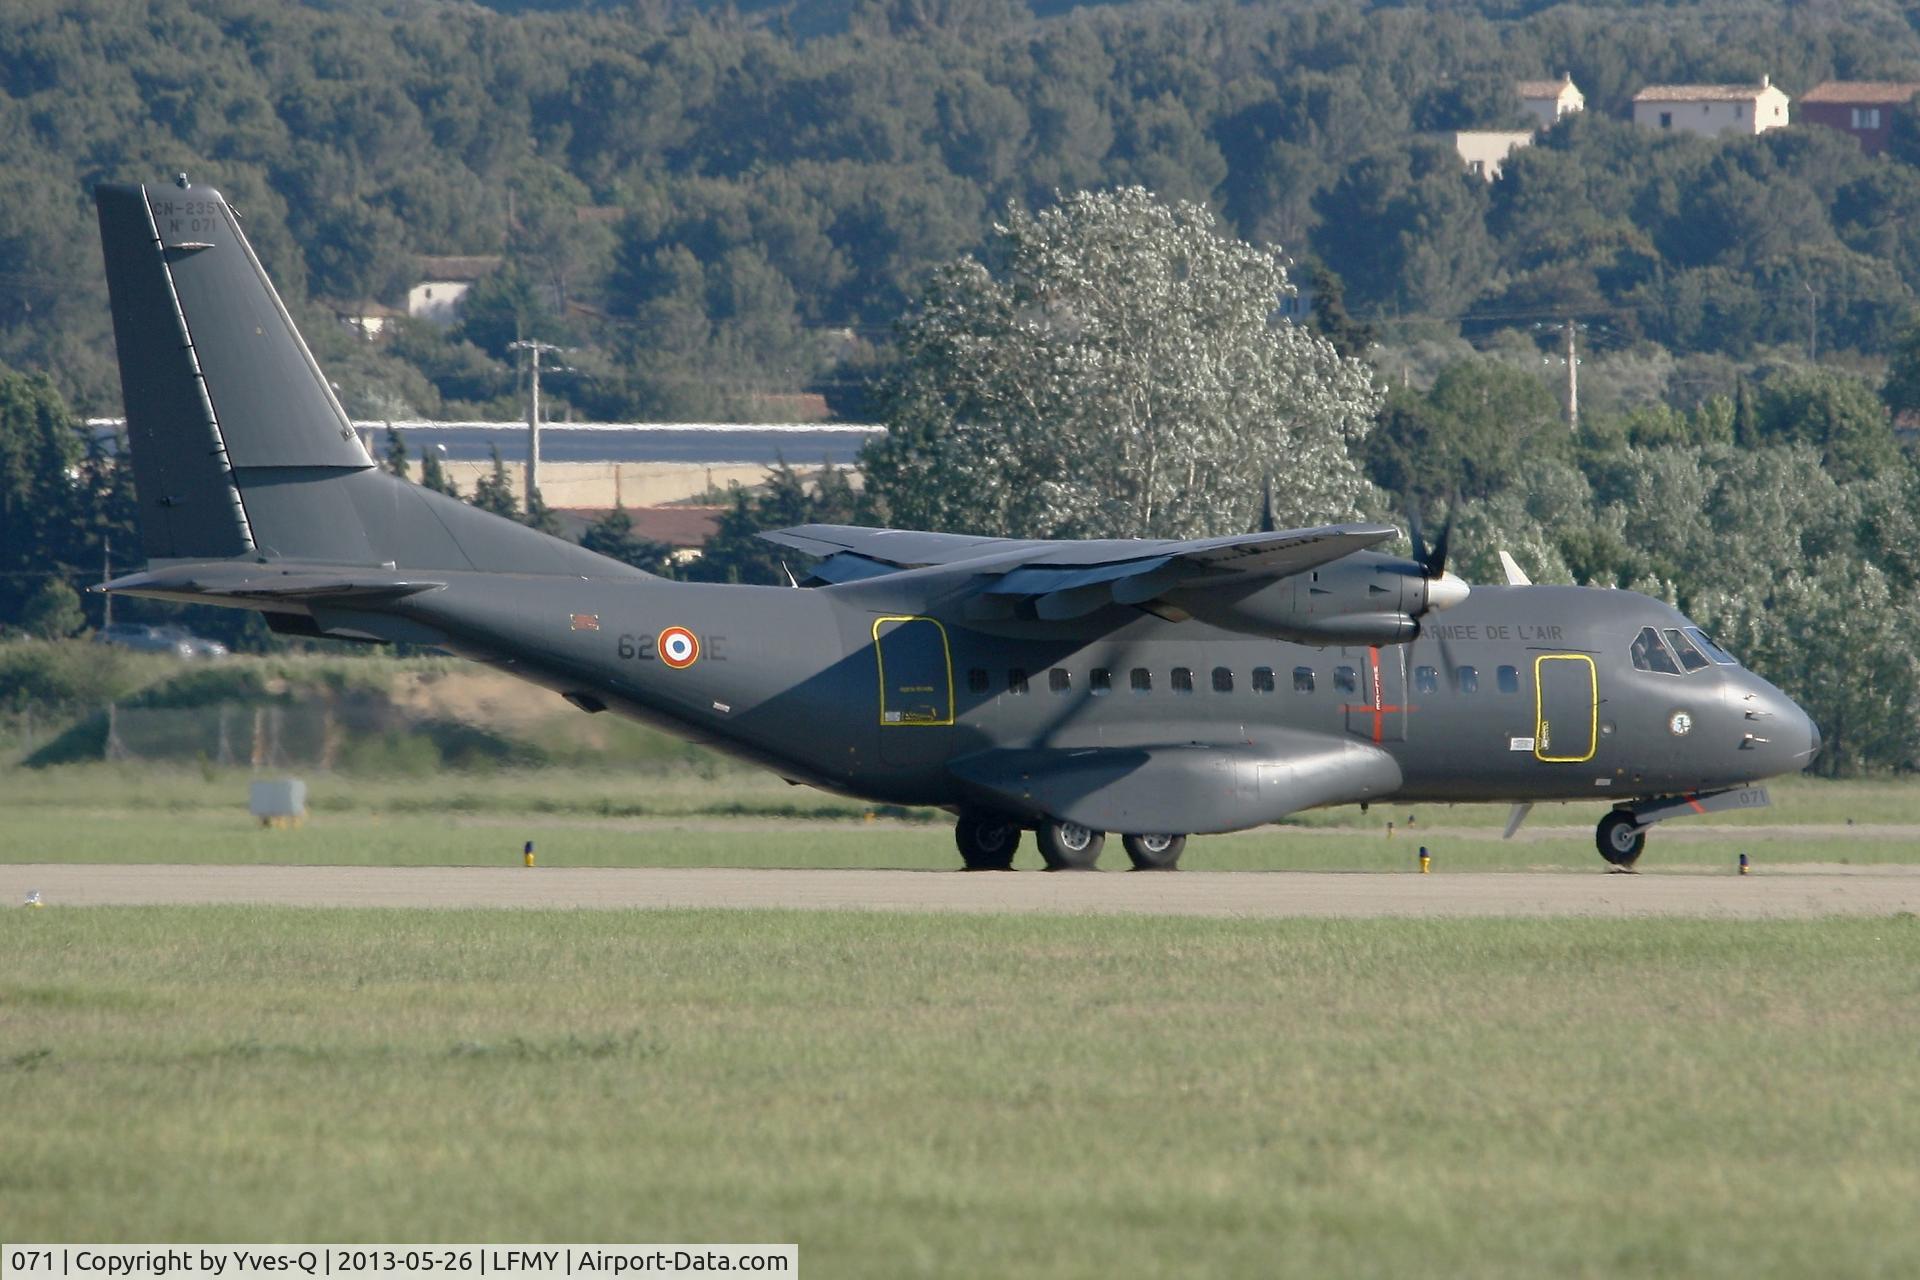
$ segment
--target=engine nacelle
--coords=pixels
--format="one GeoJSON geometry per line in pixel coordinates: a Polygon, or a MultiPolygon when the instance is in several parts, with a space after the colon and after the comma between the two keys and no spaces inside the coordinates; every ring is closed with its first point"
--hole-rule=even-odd
{"type": "Polygon", "coordinates": [[[1240,591],[1229,585],[1170,592],[1165,599],[1191,616],[1227,630],[1315,645],[1384,645],[1409,642],[1419,634],[1419,617],[1430,611],[1450,607],[1466,597],[1467,585],[1450,573],[1429,580],[1415,561],[1372,553],[1359,553],[1314,570],[1277,580],[1251,581],[1240,591]]]}

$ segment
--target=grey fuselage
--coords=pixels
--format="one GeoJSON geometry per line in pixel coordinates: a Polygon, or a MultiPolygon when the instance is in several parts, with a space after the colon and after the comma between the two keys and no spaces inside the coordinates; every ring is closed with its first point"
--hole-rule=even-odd
{"type": "Polygon", "coordinates": [[[1210,807],[1180,830],[1229,830],[1279,819],[1294,808],[1372,800],[1493,801],[1643,797],[1720,789],[1804,768],[1818,747],[1817,729],[1789,698],[1750,670],[1716,663],[1680,676],[1634,668],[1629,649],[1639,629],[1690,626],[1672,607],[1633,592],[1556,586],[1478,586],[1463,604],[1427,619],[1414,642],[1376,647],[1306,646],[1115,608],[1073,622],[968,622],[961,607],[975,576],[958,567],[909,571],[858,583],[806,589],[694,585],[659,580],[448,575],[447,586],[385,607],[420,625],[417,635],[560,691],[588,709],[610,708],[821,788],[882,802],[998,810],[1027,821],[1046,816],[1038,796],[1029,811],[975,785],[967,762],[1028,754],[1035,762],[1130,750],[1239,752],[1291,761],[1316,752],[1343,763],[1318,784],[1210,807]],[[876,630],[908,619],[944,640],[948,670],[930,666],[934,714],[888,722],[876,630]],[[660,635],[684,627],[700,645],[692,662],[676,668],[660,657],[660,635]],[[1556,693],[1563,704],[1558,741],[1541,741],[1556,693]],[[950,680],[950,704],[941,715],[939,678],[950,680]],[[1571,680],[1571,690],[1542,689],[1540,679],[1571,680]],[[1272,672],[1271,690],[1255,686],[1261,670],[1272,672]],[[1096,671],[1109,672],[1107,691],[1095,690],[1096,671]]]}

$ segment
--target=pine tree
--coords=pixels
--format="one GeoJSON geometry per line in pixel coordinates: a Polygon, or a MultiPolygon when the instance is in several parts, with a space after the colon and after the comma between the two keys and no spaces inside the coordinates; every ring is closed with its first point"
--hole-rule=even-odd
{"type": "Polygon", "coordinates": [[[385,465],[389,472],[403,479],[410,479],[410,468],[408,451],[404,439],[396,429],[389,427],[386,434],[387,446],[385,457],[385,465]]]}
{"type": "Polygon", "coordinates": [[[530,493],[527,511],[523,522],[534,529],[552,536],[560,536],[561,526],[558,518],[545,502],[537,487],[530,493]]]}
{"type": "Polygon", "coordinates": [[[621,505],[617,505],[588,527],[581,539],[582,548],[664,577],[669,573],[671,548],[664,544],[634,535],[631,514],[621,505]]]}
{"type": "Polygon", "coordinates": [[[446,473],[439,460],[436,449],[423,449],[420,486],[456,499],[460,496],[457,485],[446,473]]]}
{"type": "Polygon", "coordinates": [[[520,513],[504,463],[496,446],[490,446],[492,472],[477,482],[471,504],[488,512],[510,519],[518,519],[520,513]]]}

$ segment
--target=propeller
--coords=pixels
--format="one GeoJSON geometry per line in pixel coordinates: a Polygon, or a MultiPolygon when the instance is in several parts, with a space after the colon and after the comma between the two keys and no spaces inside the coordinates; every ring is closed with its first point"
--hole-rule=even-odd
{"type": "Polygon", "coordinates": [[[1409,533],[1414,559],[1427,583],[1427,611],[1448,609],[1466,599],[1470,589],[1465,581],[1448,571],[1446,567],[1455,512],[1458,507],[1458,489],[1449,500],[1447,517],[1435,542],[1430,546],[1425,542],[1417,502],[1410,502],[1408,507],[1409,533]]]}
{"type": "Polygon", "coordinates": [[[1276,531],[1272,500],[1271,478],[1269,473],[1263,480],[1263,497],[1260,518],[1255,533],[1270,533],[1276,531]]]}
{"type": "MultiPolygon", "coordinates": [[[[1471,588],[1466,582],[1446,569],[1455,514],[1459,504],[1457,487],[1450,496],[1446,519],[1435,542],[1429,547],[1423,535],[1417,501],[1408,503],[1409,533],[1414,558],[1426,582],[1427,604],[1421,615],[1453,607],[1467,598],[1471,588]]],[[[1444,631],[1437,638],[1445,678],[1451,687],[1459,688],[1459,670],[1444,631]]]]}

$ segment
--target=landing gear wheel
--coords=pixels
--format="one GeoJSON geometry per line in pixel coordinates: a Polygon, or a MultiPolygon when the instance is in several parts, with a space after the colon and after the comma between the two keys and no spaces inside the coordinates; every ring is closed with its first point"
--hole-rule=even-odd
{"type": "Polygon", "coordinates": [[[1105,834],[1070,822],[1046,821],[1037,828],[1037,842],[1048,871],[1094,870],[1103,847],[1105,834]]]}
{"type": "Polygon", "coordinates": [[[1152,834],[1128,834],[1123,836],[1123,845],[1136,871],[1175,871],[1187,840],[1186,835],[1152,834]]]}
{"type": "Polygon", "coordinates": [[[966,869],[975,871],[1010,870],[1013,857],[1020,843],[1022,832],[1020,827],[999,818],[962,817],[956,822],[955,839],[966,869]]]}
{"type": "Polygon", "coordinates": [[[1613,866],[1631,870],[1644,849],[1647,836],[1646,828],[1638,826],[1631,812],[1616,810],[1606,815],[1598,824],[1596,836],[1597,847],[1602,857],[1613,866]]]}

